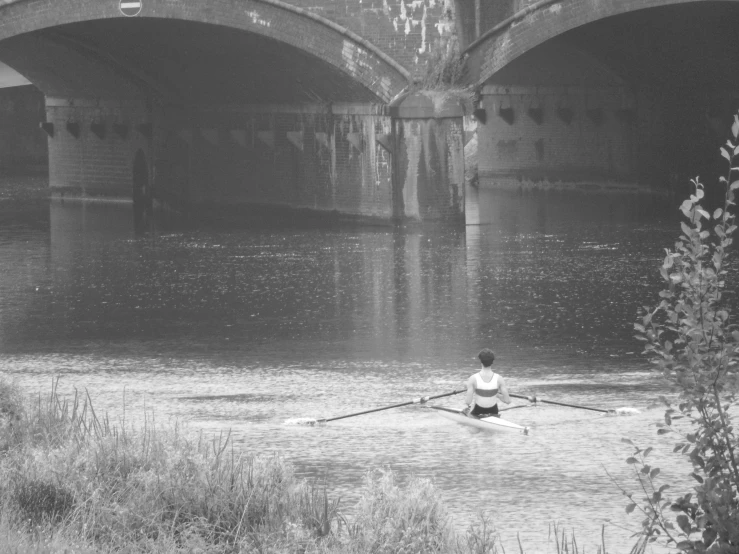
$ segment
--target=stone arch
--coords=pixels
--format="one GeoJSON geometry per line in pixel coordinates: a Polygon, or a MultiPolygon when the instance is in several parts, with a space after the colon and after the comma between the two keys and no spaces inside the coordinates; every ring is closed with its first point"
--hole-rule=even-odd
{"type": "MultiPolygon", "coordinates": [[[[468,75],[468,80],[475,84],[483,84],[497,72],[523,54],[541,44],[574,28],[606,18],[644,9],[682,4],[705,3],[700,0],[637,0],[594,3],[590,0],[543,0],[533,4],[494,26],[466,47],[468,75]]],[[[716,0],[716,3],[737,2],[737,0],[716,0]]]]}
{"type": "MultiPolygon", "coordinates": [[[[190,21],[245,31],[295,47],[332,66],[364,87],[379,101],[387,102],[409,85],[410,75],[406,69],[378,48],[346,28],[318,15],[278,0],[211,0],[194,5],[164,0],[144,0],[141,14],[135,18],[125,18],[119,11],[117,1],[104,2],[89,0],[82,2],[75,0],[6,0],[0,8],[0,41],[28,33],[67,24],[119,18],[132,25],[137,18],[190,21]]],[[[22,72],[22,68],[14,68],[22,72]]]]}

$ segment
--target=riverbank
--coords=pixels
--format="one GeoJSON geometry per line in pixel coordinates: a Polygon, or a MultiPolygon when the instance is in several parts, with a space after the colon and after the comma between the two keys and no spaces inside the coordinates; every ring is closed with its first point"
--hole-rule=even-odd
{"type": "MultiPolygon", "coordinates": [[[[474,435],[430,411],[413,406],[309,428],[283,424],[288,418],[330,417],[454,390],[474,371],[474,353],[491,344],[499,358],[495,361],[515,392],[601,408],[637,407],[643,410],[664,387],[647,369],[627,321],[656,294],[656,265],[674,239],[674,223],[665,224],[624,194],[605,204],[596,196],[564,198],[555,193],[506,198],[505,204],[492,194],[483,201],[495,218],[491,225],[428,231],[282,228],[157,230],[136,236],[130,206],[38,201],[31,202],[10,222],[4,218],[0,257],[6,272],[1,284],[0,337],[2,372],[28,391],[48,392],[51,380],[60,375],[59,395],[71,399],[75,390],[90,390],[98,414],[106,412],[117,422],[124,403],[129,425],[155,406],[158,422],[183,421],[211,435],[230,430],[237,446],[258,445],[259,452],[277,452],[292,463],[297,477],[327,482],[330,497],[341,498],[341,511],[353,520],[368,468],[391,467],[401,484],[413,474],[432,479],[461,536],[482,510],[491,515],[507,551],[518,552],[518,534],[526,553],[552,552],[549,522],[576,531],[581,548],[595,552],[605,522],[607,545],[615,552],[628,552],[638,519],[624,511],[624,500],[605,472],[626,483],[632,468],[622,462],[631,452],[619,439],[653,442],[655,412],[624,418],[606,418],[578,410],[543,407],[510,411],[510,419],[533,429],[529,437],[474,435]]],[[[682,466],[665,459],[661,475],[691,481],[682,466]]],[[[459,407],[460,397],[451,397],[438,405],[459,407]]]]}
{"type": "MultiPolygon", "coordinates": [[[[78,395],[71,401],[62,400],[55,390],[28,400],[15,384],[0,379],[0,536],[13,553],[83,552],[183,552],[366,553],[503,553],[493,523],[484,515],[463,534],[455,532],[448,513],[432,481],[413,477],[401,486],[391,471],[370,470],[351,520],[343,515],[341,501],[327,495],[325,485],[296,478],[290,463],[279,456],[253,455],[235,447],[229,436],[209,437],[191,433],[179,425],[164,429],[149,418],[141,429],[133,429],[123,420],[114,425],[106,416],[96,413],[89,395],[78,395]]],[[[553,541],[567,541],[556,533],[553,541]]]]}

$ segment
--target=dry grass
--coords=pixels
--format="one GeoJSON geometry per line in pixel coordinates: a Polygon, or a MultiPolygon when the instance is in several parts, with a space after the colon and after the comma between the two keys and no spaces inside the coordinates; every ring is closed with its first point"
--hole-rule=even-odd
{"type": "Polygon", "coordinates": [[[0,538],[4,552],[27,554],[108,552],[233,554],[238,553],[392,554],[411,553],[499,554],[497,535],[491,521],[483,516],[461,537],[456,534],[432,481],[413,477],[402,487],[390,471],[369,472],[352,521],[340,513],[338,500],[330,500],[325,489],[295,478],[291,466],[278,456],[250,456],[235,448],[227,435],[214,437],[185,433],[178,425],[164,430],[147,421],[140,430],[118,428],[96,414],[88,395],[77,395],[70,401],[61,400],[54,387],[49,395],[27,402],[16,386],[0,379],[0,538]]]}
{"type": "MultiPolygon", "coordinates": [[[[200,550],[204,552],[271,551],[280,552],[305,548],[331,532],[326,520],[335,519],[336,506],[323,494],[293,476],[291,467],[277,456],[248,456],[234,449],[228,435],[211,438],[186,434],[178,426],[163,430],[148,422],[137,432],[112,426],[106,418],[98,418],[88,396],[77,395],[71,402],[62,401],[56,391],[25,406],[16,388],[4,382],[0,387],[4,423],[0,464],[0,507],[6,529],[59,542],[65,539],[99,550],[137,552],[172,552],[200,550]]],[[[27,547],[18,542],[20,551],[27,547]]]]}

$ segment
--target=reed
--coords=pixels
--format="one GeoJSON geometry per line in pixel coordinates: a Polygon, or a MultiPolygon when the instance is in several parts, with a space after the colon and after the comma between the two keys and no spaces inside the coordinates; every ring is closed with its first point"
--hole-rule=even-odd
{"type": "MultiPolygon", "coordinates": [[[[179,424],[163,429],[148,417],[139,429],[127,429],[125,424],[112,425],[107,417],[96,414],[88,393],[78,393],[68,400],[61,399],[55,382],[49,395],[26,401],[17,386],[0,379],[0,541],[6,546],[2,552],[45,554],[54,552],[207,553],[398,554],[403,553],[504,554],[491,520],[483,516],[459,537],[431,480],[412,477],[401,487],[392,471],[376,470],[369,472],[352,520],[342,514],[338,500],[329,499],[326,487],[296,478],[290,465],[278,456],[249,455],[234,447],[228,433],[213,437],[187,432],[179,424]]],[[[575,540],[555,532],[558,552],[578,552],[575,540]]]]}
{"type": "Polygon", "coordinates": [[[8,528],[48,536],[55,533],[79,539],[93,548],[147,552],[190,550],[195,547],[225,551],[237,547],[264,549],[266,545],[289,540],[302,545],[328,534],[335,508],[328,509],[328,501],[305,483],[294,478],[291,467],[277,456],[249,456],[235,449],[227,434],[212,438],[184,433],[178,425],[163,430],[148,420],[136,431],[112,425],[107,417],[98,417],[88,395],[77,394],[69,402],[61,399],[54,386],[48,398],[38,397],[24,407],[16,387],[3,382],[0,386],[4,426],[2,432],[3,455],[0,461],[0,512],[8,528]]]}
{"type": "Polygon", "coordinates": [[[346,525],[346,540],[341,545],[346,553],[385,552],[389,553],[414,552],[440,553],[449,551],[452,544],[452,527],[448,516],[433,485],[429,480],[416,477],[412,477],[406,487],[401,487],[396,484],[395,475],[389,471],[379,470],[368,474],[365,482],[364,493],[357,506],[357,515],[354,522],[346,525]]]}

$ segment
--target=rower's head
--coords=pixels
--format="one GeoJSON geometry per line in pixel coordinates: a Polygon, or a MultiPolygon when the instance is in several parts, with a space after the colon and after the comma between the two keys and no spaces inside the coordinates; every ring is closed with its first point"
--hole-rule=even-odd
{"type": "Polygon", "coordinates": [[[494,353],[490,348],[485,348],[478,353],[478,357],[484,367],[489,367],[493,364],[495,357],[494,353]]]}

